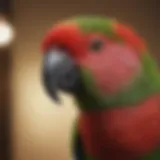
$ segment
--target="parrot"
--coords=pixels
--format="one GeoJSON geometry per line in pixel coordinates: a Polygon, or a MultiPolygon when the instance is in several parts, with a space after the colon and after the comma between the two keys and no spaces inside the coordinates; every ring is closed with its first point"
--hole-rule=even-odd
{"type": "Polygon", "coordinates": [[[56,23],[46,32],[41,44],[41,48],[43,53],[42,72],[42,81],[47,93],[55,103],[61,103],[60,97],[57,91],[62,91],[74,97],[79,113],[75,123],[71,145],[75,160],[160,160],[160,77],[158,65],[154,57],[149,50],[147,44],[142,36],[131,26],[121,22],[116,19],[103,16],[83,15],[85,16],[77,16],[61,20],[56,23]]]}

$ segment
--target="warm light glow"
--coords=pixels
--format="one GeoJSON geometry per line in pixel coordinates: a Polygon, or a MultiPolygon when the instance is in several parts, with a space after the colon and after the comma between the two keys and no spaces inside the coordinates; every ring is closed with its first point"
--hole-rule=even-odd
{"type": "Polygon", "coordinates": [[[14,37],[14,33],[12,25],[10,23],[3,19],[0,19],[0,47],[5,47],[9,45],[12,41],[14,37]]]}

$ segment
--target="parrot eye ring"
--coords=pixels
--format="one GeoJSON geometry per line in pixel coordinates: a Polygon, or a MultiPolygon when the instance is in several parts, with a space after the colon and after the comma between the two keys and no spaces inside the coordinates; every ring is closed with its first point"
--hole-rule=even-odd
{"type": "Polygon", "coordinates": [[[104,44],[103,40],[99,39],[94,39],[91,43],[90,48],[92,51],[97,52],[101,50],[103,48],[104,44]]]}

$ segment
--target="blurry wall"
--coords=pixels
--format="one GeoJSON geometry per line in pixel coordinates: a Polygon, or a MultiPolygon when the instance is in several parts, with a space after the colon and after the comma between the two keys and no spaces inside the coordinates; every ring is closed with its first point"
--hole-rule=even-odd
{"type": "Polygon", "coordinates": [[[46,30],[51,27],[56,20],[64,18],[77,14],[102,14],[108,16],[114,17],[132,25],[137,29],[142,36],[146,39],[150,46],[150,50],[158,57],[157,53],[159,52],[159,26],[156,18],[158,18],[157,13],[156,6],[153,1],[141,0],[142,1],[136,0],[98,0],[100,1],[92,0],[66,0],[14,0],[14,22],[17,32],[17,36],[13,50],[12,58],[13,62],[11,83],[12,87],[12,111],[13,115],[12,120],[12,140],[13,138],[12,144],[14,160],[70,160],[70,147],[69,147],[71,132],[73,121],[77,114],[72,98],[66,95],[62,95],[62,99],[66,102],[61,107],[57,107],[48,97],[45,93],[40,80],[41,76],[41,68],[42,56],[40,53],[40,42],[46,30]]]}

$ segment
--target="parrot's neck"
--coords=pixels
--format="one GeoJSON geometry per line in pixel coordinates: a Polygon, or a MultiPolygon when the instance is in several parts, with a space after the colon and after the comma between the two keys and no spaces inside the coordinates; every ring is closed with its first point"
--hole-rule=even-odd
{"type": "Polygon", "coordinates": [[[156,94],[158,93],[156,92],[160,92],[160,75],[157,67],[153,60],[147,55],[146,54],[143,58],[142,74],[139,76],[131,86],[113,96],[93,96],[96,94],[90,93],[89,93],[87,89],[85,87],[81,87],[76,94],[76,99],[81,110],[100,110],[104,109],[120,107],[131,106],[140,102],[146,99],[150,96],[156,94]]]}

